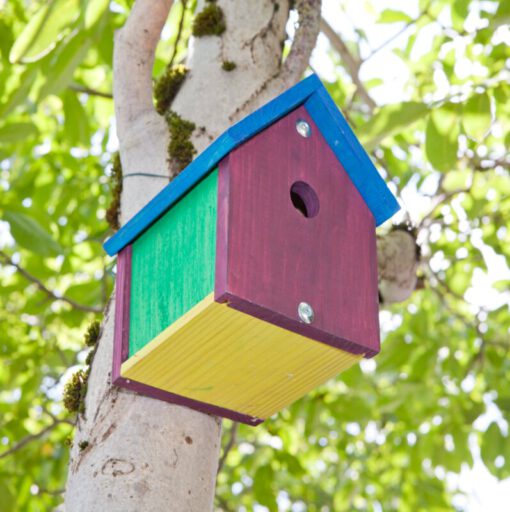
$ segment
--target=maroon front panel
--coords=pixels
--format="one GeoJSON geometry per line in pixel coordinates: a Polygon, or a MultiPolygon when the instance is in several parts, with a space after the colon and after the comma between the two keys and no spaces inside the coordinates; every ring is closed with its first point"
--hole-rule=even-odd
{"type": "Polygon", "coordinates": [[[232,152],[220,163],[219,178],[217,264],[215,295],[218,301],[228,301],[230,306],[304,335],[354,353],[365,353],[369,358],[379,351],[377,267],[375,224],[372,214],[304,108],[300,107],[232,152]],[[302,323],[298,315],[298,306],[302,301],[311,304],[315,317],[311,324],[302,323]],[[311,126],[311,137],[305,138],[296,131],[296,122],[303,119],[311,126]]]}

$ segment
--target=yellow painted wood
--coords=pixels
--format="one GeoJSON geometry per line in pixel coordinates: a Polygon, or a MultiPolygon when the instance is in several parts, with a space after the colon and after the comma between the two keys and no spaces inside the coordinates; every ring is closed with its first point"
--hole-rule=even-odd
{"type": "Polygon", "coordinates": [[[355,355],[329,346],[276,326],[214,301],[214,296],[210,294],[125,362],[121,369],[121,376],[179,395],[263,419],[268,417],[290,404],[311,390],[359,361],[364,355],[355,355]]]}

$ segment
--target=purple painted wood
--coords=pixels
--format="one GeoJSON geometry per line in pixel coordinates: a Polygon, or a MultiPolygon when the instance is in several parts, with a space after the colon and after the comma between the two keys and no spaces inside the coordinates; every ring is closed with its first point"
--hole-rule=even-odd
{"type": "Polygon", "coordinates": [[[118,253],[117,266],[115,312],[114,337],[112,374],[112,381],[115,382],[120,375],[120,368],[123,361],[127,359],[129,348],[129,326],[130,304],[131,274],[132,246],[128,245],[118,253]]]}
{"type": "Polygon", "coordinates": [[[129,326],[131,279],[132,246],[128,245],[118,253],[117,266],[116,293],[113,357],[112,370],[112,383],[117,386],[132,390],[146,396],[172,403],[189,407],[205,413],[227,418],[254,426],[259,424],[264,420],[254,417],[177,395],[121,376],[121,364],[128,359],[129,351],[129,326]]]}
{"type": "Polygon", "coordinates": [[[228,301],[230,306],[332,346],[371,357],[380,352],[375,222],[372,214],[304,107],[300,107],[232,152],[219,166],[218,243],[215,295],[217,302],[228,301]],[[308,302],[314,310],[315,318],[311,325],[301,322],[298,315],[299,302],[308,302]],[[304,120],[309,123],[312,133],[307,139],[296,132],[297,120],[304,120]],[[313,205],[315,195],[320,203],[313,205]],[[296,194],[291,198],[291,187],[296,194]]]}
{"type": "Polygon", "coordinates": [[[185,406],[205,413],[226,418],[253,426],[256,426],[265,420],[227,409],[191,399],[162,390],[154,387],[121,377],[119,377],[115,382],[116,385],[129,389],[143,395],[179,405],[185,406]]]}
{"type": "Polygon", "coordinates": [[[229,185],[230,181],[226,177],[228,173],[228,163],[229,157],[228,155],[221,161],[220,166],[224,170],[219,172],[218,183],[218,197],[216,243],[215,287],[214,293],[216,301],[222,302],[221,298],[227,293],[226,284],[227,280],[228,258],[228,234],[229,192],[229,185]],[[223,178],[221,177],[223,172],[223,178]]]}

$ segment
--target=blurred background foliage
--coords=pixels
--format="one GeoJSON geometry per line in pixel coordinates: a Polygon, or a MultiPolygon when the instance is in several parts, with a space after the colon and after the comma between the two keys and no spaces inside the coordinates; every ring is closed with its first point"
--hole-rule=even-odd
{"type": "MultiPolygon", "coordinates": [[[[364,11],[363,24],[349,16],[349,1],[325,2],[326,24],[310,66],[318,71],[404,207],[400,220],[415,224],[422,253],[420,285],[408,302],[382,308],[383,351],[376,359],[364,362],[255,429],[225,422],[224,448],[218,480],[217,507],[222,510],[396,510],[400,511],[466,509],[461,474],[479,459],[498,480],[510,476],[508,421],[510,417],[510,325],[509,296],[510,232],[509,121],[510,117],[509,44],[510,3],[487,0],[416,0],[416,16],[400,10],[398,2],[357,2],[364,11]],[[364,78],[363,70],[371,60],[385,66],[385,51],[408,70],[402,101],[385,102],[381,78],[364,78]],[[393,35],[375,48],[364,25],[392,30],[393,35]],[[336,32],[331,14],[342,21],[336,32]]],[[[117,146],[111,96],[113,31],[123,24],[132,2],[120,0],[0,0],[0,372],[0,510],[49,511],[61,502],[74,420],[62,407],[62,389],[72,372],[83,365],[86,356],[83,335],[90,321],[99,320],[113,288],[115,261],[105,256],[100,245],[111,233],[104,216],[111,200],[111,161],[117,146]]],[[[153,76],[160,76],[169,61],[180,62],[185,56],[195,2],[176,2],[158,50],[153,76]]]]}

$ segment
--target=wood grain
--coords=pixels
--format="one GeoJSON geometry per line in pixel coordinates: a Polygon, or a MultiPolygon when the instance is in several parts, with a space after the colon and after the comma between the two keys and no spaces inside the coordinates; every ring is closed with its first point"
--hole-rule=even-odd
{"type": "Polygon", "coordinates": [[[322,135],[370,209],[378,226],[392,216],[401,208],[363,148],[345,119],[324,87],[320,87],[311,95],[305,103],[305,107],[316,125],[320,127],[322,135]]]}
{"type": "Polygon", "coordinates": [[[117,272],[115,288],[115,311],[114,334],[112,377],[112,383],[120,376],[120,371],[121,363],[128,357],[129,321],[131,280],[131,264],[132,250],[131,245],[127,245],[118,255],[117,260],[117,272]]]}
{"type": "MultiPolygon", "coordinates": [[[[372,212],[378,225],[388,219],[399,209],[399,205],[387,187],[346,121],[317,76],[311,75],[286,91],[227,130],[193,161],[156,196],[112,237],[104,245],[105,251],[112,256],[128,244],[132,242],[184,195],[209,173],[230,152],[304,103],[316,124],[322,131],[330,147],[342,163],[372,212]]],[[[278,151],[274,146],[270,151],[278,151]]]]}
{"type": "Polygon", "coordinates": [[[116,297],[115,312],[114,341],[112,364],[112,384],[160,400],[185,406],[210,414],[255,426],[261,423],[262,419],[242,414],[241,413],[188,398],[130,379],[125,378],[121,376],[121,364],[128,359],[129,347],[129,313],[131,285],[131,248],[129,244],[119,253],[117,263],[116,297]]]}
{"type": "MultiPolygon", "coordinates": [[[[227,267],[227,272],[216,270],[216,300],[227,301],[231,307],[317,340],[348,351],[370,357],[379,351],[377,267],[374,218],[363,199],[304,107],[300,107],[232,152],[228,159],[220,162],[218,222],[228,222],[227,233],[222,236],[223,245],[218,247],[217,263],[227,267]],[[320,200],[318,215],[307,219],[293,205],[290,196],[290,188],[299,180],[311,186],[320,200]],[[298,303],[305,301],[314,308],[315,319],[310,326],[301,322],[297,313],[298,303]],[[304,138],[297,133],[295,124],[300,119],[306,120],[312,128],[312,137],[304,138]]],[[[225,226],[219,225],[218,232],[225,231],[225,226]]]]}
{"type": "Polygon", "coordinates": [[[240,312],[216,302],[211,294],[124,363],[121,372],[123,377],[187,398],[240,413],[250,417],[265,419],[288,405],[319,385],[356,363],[362,357],[333,348],[240,312]]]}
{"type": "Polygon", "coordinates": [[[113,255],[136,238],[215,167],[229,152],[301,104],[317,89],[323,86],[316,75],[311,75],[277,97],[230,128],[216,140],[194,160],[156,196],[141,210],[133,217],[112,237],[104,245],[104,249],[109,255],[113,255]]]}
{"type": "Polygon", "coordinates": [[[134,354],[206,296],[214,290],[214,277],[216,242],[217,184],[218,171],[213,171],[132,244],[132,287],[130,313],[129,355],[134,354]]]}

